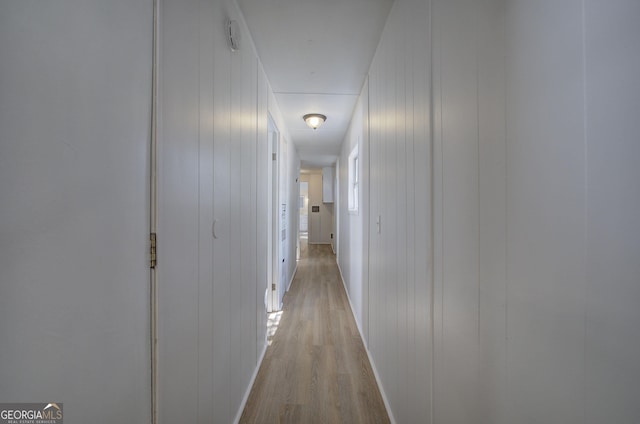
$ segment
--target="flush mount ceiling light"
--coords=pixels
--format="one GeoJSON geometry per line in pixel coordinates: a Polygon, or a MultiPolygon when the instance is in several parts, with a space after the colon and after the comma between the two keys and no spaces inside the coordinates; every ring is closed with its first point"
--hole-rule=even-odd
{"type": "Polygon", "coordinates": [[[314,130],[315,130],[319,127],[325,122],[326,118],[326,116],[321,114],[313,113],[311,114],[307,114],[303,116],[303,118],[307,125],[314,130]]]}

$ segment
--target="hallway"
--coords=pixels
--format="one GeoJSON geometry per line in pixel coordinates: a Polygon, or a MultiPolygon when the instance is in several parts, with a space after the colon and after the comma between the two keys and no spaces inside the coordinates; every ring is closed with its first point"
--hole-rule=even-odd
{"type": "Polygon", "coordinates": [[[54,1],[2,0],[0,6],[0,423],[4,403],[63,402],[67,422],[165,424],[183,423],[384,422],[403,424],[638,424],[640,367],[640,159],[639,0],[347,0],[320,2],[309,0],[58,0],[54,1]],[[309,245],[309,258],[297,261],[298,231],[306,218],[309,241],[333,246],[309,245]],[[279,308],[285,299],[278,330],[269,341],[267,311],[279,308]],[[327,118],[321,128],[308,127],[304,117],[317,113],[327,118]],[[300,186],[308,180],[308,200],[300,186]]]}
{"type": "Polygon", "coordinates": [[[353,317],[330,245],[309,245],[302,243],[301,258],[292,286],[285,296],[282,315],[266,353],[240,422],[251,423],[389,423],[381,396],[363,344],[353,317]]]}

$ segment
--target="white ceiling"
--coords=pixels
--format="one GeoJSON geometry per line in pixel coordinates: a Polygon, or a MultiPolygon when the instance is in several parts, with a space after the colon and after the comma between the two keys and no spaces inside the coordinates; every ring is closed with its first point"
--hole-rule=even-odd
{"type": "Polygon", "coordinates": [[[290,134],[305,168],[326,166],[334,163],[349,124],[353,110],[370,65],[393,0],[237,0],[247,22],[259,55],[290,134]],[[301,117],[308,113],[321,113],[327,116],[325,124],[315,131],[307,127],[301,117]]]}

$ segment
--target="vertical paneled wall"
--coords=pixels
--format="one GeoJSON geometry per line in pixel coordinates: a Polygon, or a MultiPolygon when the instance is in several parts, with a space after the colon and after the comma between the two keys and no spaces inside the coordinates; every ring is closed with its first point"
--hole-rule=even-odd
{"type": "Polygon", "coordinates": [[[507,260],[506,368],[507,388],[506,421],[511,422],[522,417],[553,423],[576,423],[584,421],[585,288],[586,184],[585,178],[584,69],[582,0],[562,2],[541,1],[536,4],[524,2],[507,2],[506,28],[507,78],[506,118],[507,150],[506,194],[507,198],[506,242],[507,260]]]}
{"type": "Polygon", "coordinates": [[[478,401],[476,396],[478,361],[479,292],[478,257],[479,252],[478,187],[479,166],[478,161],[478,138],[479,126],[476,40],[478,36],[476,21],[478,7],[474,1],[434,1],[433,5],[434,111],[434,194],[436,239],[434,268],[435,272],[434,289],[434,423],[446,422],[459,423],[469,422],[477,415],[478,401]]]}
{"type": "Polygon", "coordinates": [[[640,168],[637,163],[640,156],[640,136],[638,132],[638,118],[640,114],[640,57],[637,53],[637,42],[640,38],[640,3],[632,0],[619,0],[604,2],[589,0],[584,2],[585,91],[586,111],[584,118],[586,134],[584,148],[587,164],[586,175],[586,277],[584,317],[585,321],[585,423],[594,424],[605,421],[624,423],[640,422],[640,406],[637,401],[640,375],[640,309],[640,222],[637,217],[640,206],[640,168]]]}
{"type": "MultiPolygon", "coordinates": [[[[159,90],[161,97],[159,148],[159,243],[158,250],[159,312],[159,361],[160,373],[158,401],[160,422],[170,422],[179,418],[180,410],[186,411],[190,420],[196,422],[199,415],[199,354],[198,346],[199,330],[199,237],[201,232],[199,218],[199,149],[199,60],[200,52],[198,40],[200,5],[198,1],[190,1],[182,7],[175,2],[162,2],[161,77],[159,90]]],[[[209,136],[209,151],[213,140],[209,136]]]]}
{"type": "Polygon", "coordinates": [[[472,423],[555,423],[638,422],[640,413],[634,398],[640,371],[635,358],[640,356],[638,300],[640,296],[638,259],[640,231],[635,212],[640,205],[637,131],[640,61],[633,47],[640,36],[640,4],[625,0],[603,3],[587,1],[558,2],[432,0],[429,11],[415,1],[396,1],[371,68],[369,79],[369,209],[366,215],[368,242],[369,319],[368,345],[396,422],[472,423]],[[433,252],[429,248],[431,221],[433,225],[433,252]]]}
{"type": "Polygon", "coordinates": [[[429,20],[428,5],[422,1],[401,1],[394,4],[369,73],[369,145],[364,148],[369,151],[369,205],[364,205],[363,212],[367,214],[369,244],[368,337],[367,344],[396,422],[425,422],[430,416],[431,329],[429,318],[431,314],[430,204],[429,68],[429,20]]]}
{"type": "Polygon", "coordinates": [[[63,402],[65,423],[151,422],[149,262],[149,161],[152,71],[153,2],[120,0],[105,2],[100,0],[40,2],[9,0],[0,2],[0,402],[63,402]]]}
{"type": "Polygon", "coordinates": [[[505,260],[505,190],[504,77],[504,7],[501,1],[459,1],[432,1],[433,21],[433,87],[434,159],[433,164],[434,186],[433,196],[434,208],[434,422],[497,422],[499,417],[492,415],[504,392],[505,260]]]}
{"type": "Polygon", "coordinates": [[[159,422],[202,422],[231,423],[237,415],[265,346],[266,318],[264,295],[267,284],[267,215],[261,212],[267,209],[269,151],[267,137],[267,120],[269,85],[251,43],[251,37],[234,2],[213,0],[168,1],[161,2],[160,133],[160,175],[158,247],[159,305],[159,422]],[[240,23],[242,44],[239,51],[232,52],[227,45],[225,30],[228,18],[240,23]]]}
{"type": "MultiPolygon", "coordinates": [[[[270,283],[268,261],[268,246],[272,244],[269,235],[269,229],[271,225],[270,216],[266,211],[269,204],[269,158],[270,154],[268,130],[268,111],[270,87],[261,63],[259,61],[257,73],[257,92],[256,163],[256,206],[263,208],[256,211],[256,243],[254,247],[256,251],[256,291],[255,306],[257,330],[256,335],[256,342],[259,350],[266,336],[267,315],[265,311],[267,299],[265,293],[270,283]]],[[[295,251],[293,257],[295,263],[295,251]]]]}
{"type": "Polygon", "coordinates": [[[640,17],[640,4],[631,1],[595,2],[586,1],[529,3],[509,0],[506,11],[507,223],[507,363],[507,394],[506,423],[523,419],[557,423],[614,421],[627,424],[640,421],[640,410],[633,399],[640,373],[636,359],[640,354],[638,299],[640,295],[638,260],[640,228],[633,212],[640,206],[640,171],[630,158],[639,158],[637,123],[640,100],[637,78],[640,62],[633,46],[640,37],[640,28],[632,23],[640,17]]]}
{"type": "MultiPolygon", "coordinates": [[[[367,208],[363,203],[363,186],[360,182],[359,193],[359,212],[349,212],[349,174],[350,170],[349,157],[354,148],[358,146],[360,164],[365,163],[363,154],[365,147],[363,141],[365,134],[365,118],[368,113],[368,86],[366,83],[356,104],[348,131],[342,145],[339,164],[336,168],[336,178],[340,181],[339,190],[336,196],[339,200],[336,212],[339,216],[338,241],[339,250],[337,260],[352,307],[357,322],[366,338],[367,331],[364,325],[367,320],[365,313],[368,309],[366,302],[366,288],[362,277],[364,265],[363,252],[364,247],[363,238],[363,217],[367,208]]],[[[360,166],[360,178],[362,182],[362,166],[360,166]]]]}

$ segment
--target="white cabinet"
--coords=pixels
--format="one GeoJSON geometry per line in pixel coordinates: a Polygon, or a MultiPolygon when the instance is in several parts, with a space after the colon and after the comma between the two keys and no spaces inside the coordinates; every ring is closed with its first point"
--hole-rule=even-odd
{"type": "Polygon", "coordinates": [[[334,193],[334,167],[324,167],[322,170],[322,176],[323,198],[323,203],[333,203],[334,193]]]}

